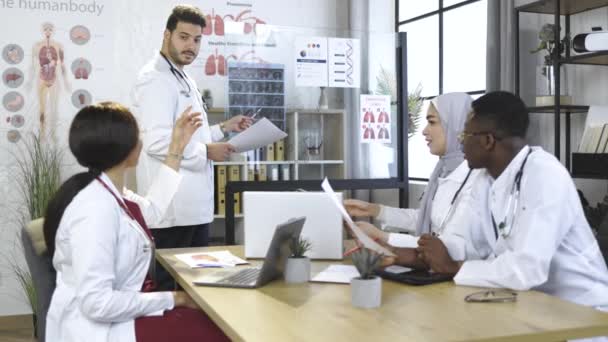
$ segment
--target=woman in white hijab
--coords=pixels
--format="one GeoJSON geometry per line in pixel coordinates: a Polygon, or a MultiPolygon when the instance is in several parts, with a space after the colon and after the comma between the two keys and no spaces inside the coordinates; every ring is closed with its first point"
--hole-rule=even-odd
{"type": "Polygon", "coordinates": [[[462,152],[459,137],[471,108],[472,98],[466,93],[447,93],[439,96],[432,100],[427,113],[427,124],[423,132],[431,153],[440,157],[430,178],[421,201],[420,209],[402,209],[351,199],[344,202],[347,211],[353,217],[374,217],[385,228],[389,227],[409,234],[392,233],[379,229],[367,222],[357,222],[358,226],[375,239],[395,247],[416,248],[418,244],[418,236],[425,234],[439,235],[454,260],[461,260],[485,256],[489,251],[482,250],[483,243],[476,244],[474,240],[482,238],[481,220],[483,213],[476,201],[484,201],[488,184],[482,184],[477,180],[479,171],[473,171],[469,169],[462,152]]]}

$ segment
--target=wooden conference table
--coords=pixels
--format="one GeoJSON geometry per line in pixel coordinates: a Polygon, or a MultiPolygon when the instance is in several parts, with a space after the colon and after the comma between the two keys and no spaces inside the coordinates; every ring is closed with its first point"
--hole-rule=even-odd
{"type": "MultiPolygon", "coordinates": [[[[293,285],[277,280],[259,289],[237,289],[206,287],[191,285],[194,278],[214,269],[191,269],[173,256],[177,253],[188,253],[206,250],[229,250],[238,257],[243,255],[243,246],[224,246],[220,247],[157,250],[157,259],[222,330],[234,341],[442,341],[562,341],[575,338],[608,335],[608,314],[570,303],[536,291],[520,292],[516,303],[465,303],[464,296],[481,289],[469,287],[455,286],[452,282],[416,287],[383,280],[382,305],[376,309],[360,309],[352,306],[350,300],[350,286],[341,284],[311,283],[293,285]]],[[[328,266],[341,261],[315,262],[311,265],[313,275],[328,266]]]]}

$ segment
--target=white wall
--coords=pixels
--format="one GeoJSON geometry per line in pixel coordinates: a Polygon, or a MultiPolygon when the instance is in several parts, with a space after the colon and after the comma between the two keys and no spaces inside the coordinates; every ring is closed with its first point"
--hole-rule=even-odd
{"type": "MultiPolygon", "coordinates": [[[[95,73],[104,75],[103,91],[93,94],[94,102],[101,100],[113,100],[128,104],[130,100],[129,94],[138,71],[159,49],[166,20],[173,6],[184,1],[163,1],[155,2],[140,0],[119,1],[115,0],[98,0],[97,4],[105,4],[108,18],[103,24],[104,31],[84,16],[70,16],[86,25],[92,25],[93,40],[101,36],[110,37],[111,46],[103,46],[93,52],[98,57],[103,57],[106,64],[101,69],[94,69],[95,73]]],[[[233,2],[218,0],[198,0],[190,2],[200,7],[206,14],[212,11],[222,15],[237,14],[246,9],[251,9],[254,15],[277,28],[279,32],[287,32],[282,36],[288,38],[298,34],[318,34],[331,36],[344,34],[348,24],[348,0],[244,0],[233,2]],[[232,5],[233,3],[250,4],[245,7],[232,5]]],[[[5,140],[6,130],[3,125],[0,129],[0,155],[5,162],[0,164],[0,250],[21,261],[23,257],[17,252],[13,252],[18,226],[12,220],[14,209],[14,173],[10,171],[8,152],[16,147],[5,140]]],[[[0,48],[17,39],[14,32],[40,39],[40,23],[46,20],[61,22],[60,14],[36,12],[34,20],[24,16],[20,12],[0,8],[0,21],[7,23],[10,17],[17,22],[10,29],[0,32],[0,48]]],[[[0,261],[0,316],[22,314],[30,312],[15,281],[5,265],[0,261]]],[[[224,79],[218,76],[206,76],[203,71],[204,59],[212,50],[209,41],[222,41],[221,37],[205,36],[199,60],[189,70],[197,81],[200,89],[211,88],[219,105],[223,103],[224,79]]],[[[289,96],[288,105],[304,107],[316,104],[319,89],[305,88],[294,90],[289,96]]],[[[264,51],[260,49],[259,54],[271,59],[273,54],[290,54],[292,50],[284,46],[264,51]]],[[[37,121],[36,108],[25,112],[26,120],[33,127],[27,128],[35,130],[37,121]]],[[[68,124],[77,110],[68,104],[61,113],[68,124]]],[[[78,168],[69,157],[64,175],[70,175],[78,168]]],[[[57,40],[69,42],[64,29],[58,32],[57,40]]],[[[7,66],[0,60],[0,65],[3,69],[7,66]]]]}

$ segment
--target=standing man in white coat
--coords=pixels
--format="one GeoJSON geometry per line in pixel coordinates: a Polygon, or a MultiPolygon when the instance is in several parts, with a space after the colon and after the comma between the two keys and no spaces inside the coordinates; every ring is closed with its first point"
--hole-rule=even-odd
{"type": "MultiPolygon", "coordinates": [[[[203,126],[197,131],[186,148],[181,165],[182,182],[163,220],[158,224],[151,227],[158,248],[170,248],[204,246],[208,244],[209,224],[213,220],[214,206],[214,186],[213,161],[224,161],[234,151],[234,147],[227,143],[219,142],[227,132],[242,131],[251,125],[251,119],[241,116],[236,116],[210,128],[201,96],[194,81],[184,70],[184,66],[191,64],[198,55],[202,37],[202,31],[206,24],[202,13],[198,8],[188,5],[177,5],[168,19],[163,37],[162,49],[140,72],[136,85],[133,91],[134,109],[142,130],[143,142],[143,152],[137,170],[137,185],[140,192],[147,192],[163,160],[169,154],[168,149],[173,126],[180,113],[189,107],[195,112],[202,112],[203,126]]],[[[160,290],[171,290],[174,284],[169,274],[158,264],[157,284],[160,290]]]]}
{"type": "Polygon", "coordinates": [[[471,168],[483,168],[492,182],[489,192],[489,203],[478,203],[487,208],[488,243],[494,252],[484,260],[471,260],[456,262],[450,258],[440,240],[427,236],[419,242],[419,252],[432,269],[438,272],[455,274],[454,281],[459,285],[505,288],[520,290],[538,290],[578,304],[604,309],[608,309],[608,271],[597,242],[587,222],[574,184],[568,172],[556,158],[539,147],[530,147],[524,138],[529,124],[528,112],[521,98],[507,92],[491,92],[472,102],[473,112],[462,134],[465,156],[471,168]]]}

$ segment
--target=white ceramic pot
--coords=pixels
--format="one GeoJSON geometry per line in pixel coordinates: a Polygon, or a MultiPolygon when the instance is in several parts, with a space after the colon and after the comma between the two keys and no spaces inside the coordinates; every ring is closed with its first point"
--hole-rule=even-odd
{"type": "Polygon", "coordinates": [[[351,300],[353,306],[363,308],[375,308],[381,306],[382,288],[382,278],[375,276],[371,279],[362,279],[358,277],[351,279],[351,300]]]}
{"type": "Polygon", "coordinates": [[[310,278],[310,258],[302,257],[304,258],[288,258],[287,261],[284,274],[285,280],[288,283],[299,283],[308,282],[310,278]]]}

